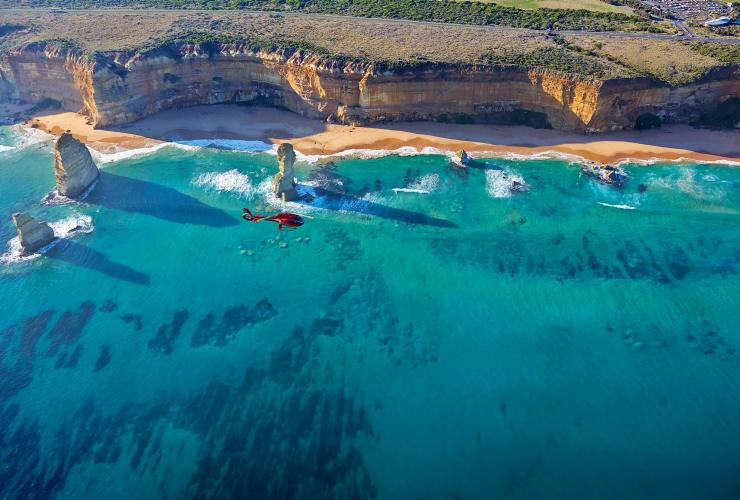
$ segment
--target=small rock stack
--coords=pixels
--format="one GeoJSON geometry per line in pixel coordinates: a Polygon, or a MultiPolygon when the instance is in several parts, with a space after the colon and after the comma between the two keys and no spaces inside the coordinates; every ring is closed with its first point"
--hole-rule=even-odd
{"type": "Polygon", "coordinates": [[[91,186],[98,177],[99,171],[92,158],[91,154],[83,143],[76,139],[69,133],[65,133],[60,136],[55,145],[54,171],[59,194],[71,198],[81,195],[91,186]]]}
{"type": "Polygon", "coordinates": [[[22,249],[22,254],[27,255],[32,253],[54,241],[55,237],[53,230],[47,223],[39,221],[24,213],[15,213],[12,217],[17,230],[22,249]]]}
{"type": "Polygon", "coordinates": [[[278,149],[278,159],[280,171],[273,179],[273,191],[276,196],[287,201],[300,199],[300,196],[296,190],[296,184],[294,178],[293,165],[295,161],[296,157],[293,147],[290,143],[282,143],[278,149]]]}

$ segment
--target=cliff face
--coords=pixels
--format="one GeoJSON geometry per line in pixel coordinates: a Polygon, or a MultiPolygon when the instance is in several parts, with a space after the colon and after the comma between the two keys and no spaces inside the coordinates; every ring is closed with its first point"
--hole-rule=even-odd
{"type": "Polygon", "coordinates": [[[0,98],[37,102],[50,98],[61,102],[65,109],[76,110],[94,108],[90,91],[92,83],[89,79],[92,75],[94,64],[85,60],[82,56],[69,51],[52,48],[33,46],[25,50],[19,51],[0,58],[0,98]]]}
{"type": "Polygon", "coordinates": [[[100,56],[93,62],[67,52],[32,47],[0,57],[0,96],[35,101],[48,97],[61,101],[66,109],[85,112],[98,127],[127,123],[165,109],[198,104],[238,102],[259,102],[283,107],[305,116],[352,124],[405,120],[444,119],[547,125],[564,130],[597,132],[632,127],[642,113],[654,113],[667,122],[686,122],[727,98],[740,96],[740,67],[724,68],[698,82],[674,88],[647,78],[620,79],[600,81],[585,80],[549,72],[509,68],[428,65],[387,71],[368,63],[336,62],[298,51],[265,52],[238,45],[218,44],[197,45],[179,44],[143,54],[113,53],[100,56]]]}

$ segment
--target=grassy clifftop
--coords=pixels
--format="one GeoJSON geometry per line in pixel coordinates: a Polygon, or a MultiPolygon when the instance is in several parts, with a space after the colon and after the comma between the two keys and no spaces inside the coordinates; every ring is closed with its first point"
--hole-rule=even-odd
{"type": "Polygon", "coordinates": [[[75,8],[112,7],[148,7],[172,9],[243,9],[330,14],[335,15],[428,21],[482,25],[495,25],[534,29],[548,29],[610,31],[614,30],[629,31],[672,32],[671,24],[651,22],[645,17],[620,12],[556,8],[521,9],[483,2],[467,2],[443,0],[0,0],[0,7],[17,7],[21,6],[75,8]]]}
{"type": "Polygon", "coordinates": [[[146,51],[176,41],[204,42],[208,41],[243,42],[266,49],[282,47],[305,49],[333,59],[363,61],[395,67],[435,63],[513,66],[548,70],[590,78],[606,78],[650,76],[670,84],[686,83],[719,66],[740,63],[740,46],[693,43],[663,40],[613,38],[606,36],[549,36],[539,31],[493,27],[426,24],[365,19],[352,19],[303,16],[282,16],[264,13],[226,12],[200,13],[176,12],[138,11],[103,11],[73,12],[57,15],[39,11],[33,13],[5,12],[0,27],[0,51],[38,42],[49,42],[91,54],[115,51],[146,51]]]}

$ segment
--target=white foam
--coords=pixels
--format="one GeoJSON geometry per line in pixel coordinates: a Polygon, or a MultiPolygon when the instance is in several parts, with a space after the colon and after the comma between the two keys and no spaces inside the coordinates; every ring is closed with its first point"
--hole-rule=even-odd
{"type": "Polygon", "coordinates": [[[82,194],[75,198],[70,198],[59,193],[58,189],[56,187],[42,198],[41,203],[45,205],[65,205],[74,203],[84,201],[87,197],[94,189],[100,179],[96,179],[82,194]]]}
{"type": "Polygon", "coordinates": [[[57,221],[49,223],[49,226],[53,229],[54,233],[57,238],[70,238],[74,236],[91,233],[94,229],[93,221],[91,216],[80,214],[75,214],[67,218],[57,221]]]}
{"type": "Polygon", "coordinates": [[[636,207],[628,205],[620,204],[612,204],[601,202],[597,202],[598,204],[603,206],[627,210],[635,210],[636,207]]]}
{"type": "Polygon", "coordinates": [[[409,193],[428,194],[430,193],[430,191],[422,189],[406,188],[392,188],[392,191],[397,192],[409,193]]]}
{"type": "Polygon", "coordinates": [[[197,146],[168,142],[164,142],[149,147],[133,149],[121,150],[109,153],[104,153],[88,148],[93,158],[98,166],[130,159],[135,159],[150,155],[162,149],[171,147],[187,151],[195,151],[199,149],[197,146]]]}
{"type": "Polygon", "coordinates": [[[423,154],[440,154],[440,151],[432,148],[424,148],[420,151],[413,147],[409,146],[405,146],[394,150],[364,149],[349,149],[341,151],[337,153],[325,155],[304,155],[296,150],[296,156],[297,160],[309,163],[315,163],[321,160],[330,159],[345,159],[349,158],[364,159],[374,159],[392,155],[405,156],[413,156],[423,154]]]}
{"type": "Polygon", "coordinates": [[[410,184],[408,188],[417,190],[422,191],[431,192],[436,190],[439,184],[440,177],[439,174],[434,173],[432,174],[428,174],[423,176],[410,184]]]}
{"type": "Polygon", "coordinates": [[[430,174],[427,174],[423,176],[411,183],[407,187],[401,188],[392,188],[392,191],[397,192],[427,194],[435,190],[438,186],[440,177],[439,174],[434,173],[430,174]]]}
{"type": "Polygon", "coordinates": [[[682,167],[675,172],[672,172],[668,175],[650,180],[648,184],[662,188],[680,191],[694,198],[705,200],[719,200],[725,196],[727,186],[714,175],[705,175],[697,179],[697,171],[689,167],[682,167]]]}
{"type": "Polygon", "coordinates": [[[272,209],[279,210],[288,210],[292,212],[310,213],[318,209],[324,208],[322,205],[322,198],[315,190],[316,184],[311,181],[305,181],[297,184],[296,190],[301,197],[308,195],[313,199],[310,205],[293,201],[286,201],[284,204],[281,198],[273,193],[272,178],[266,178],[256,186],[255,195],[272,209]]]}
{"type": "Polygon", "coordinates": [[[193,181],[193,185],[220,192],[234,193],[246,198],[251,199],[258,193],[258,189],[252,182],[248,175],[242,173],[235,169],[223,172],[208,172],[198,175],[193,181]]]}
{"type": "Polygon", "coordinates": [[[0,146],[0,152],[8,152],[14,150],[20,150],[30,146],[42,143],[48,143],[52,141],[54,136],[43,131],[37,128],[34,128],[23,125],[14,125],[10,127],[13,134],[13,146],[0,146]]]}
{"type": "Polygon", "coordinates": [[[512,196],[512,184],[516,182],[526,187],[526,183],[523,178],[515,173],[502,170],[489,169],[485,171],[486,177],[486,189],[489,195],[495,198],[507,198],[512,196]]]}
{"type": "Polygon", "coordinates": [[[8,243],[8,249],[5,254],[0,255],[0,264],[8,264],[36,259],[48,251],[64,239],[70,239],[79,235],[91,233],[94,229],[94,225],[90,216],[79,214],[75,214],[67,218],[57,221],[49,223],[57,239],[43,247],[33,254],[23,255],[20,241],[17,236],[11,239],[8,243]]]}
{"type": "Polygon", "coordinates": [[[651,166],[657,164],[683,164],[687,163],[698,164],[736,166],[740,166],[740,162],[732,160],[700,160],[684,157],[680,157],[674,160],[661,158],[639,159],[628,158],[619,161],[617,164],[621,166],[627,164],[641,166],[651,166]]]}

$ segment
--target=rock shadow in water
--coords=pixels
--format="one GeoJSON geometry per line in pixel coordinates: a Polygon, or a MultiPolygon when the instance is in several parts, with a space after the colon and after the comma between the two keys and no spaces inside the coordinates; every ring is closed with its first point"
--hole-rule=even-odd
{"type": "Polygon", "coordinates": [[[236,225],[238,221],[223,211],[201,202],[195,198],[163,185],[113,174],[103,171],[100,175],[98,184],[85,201],[91,204],[124,211],[140,213],[172,222],[184,224],[195,224],[214,227],[224,227],[236,225]]]}
{"type": "Polygon", "coordinates": [[[45,255],[50,258],[66,262],[73,265],[94,270],[114,278],[146,286],[150,285],[150,279],[148,275],[123,264],[111,260],[104,254],[73,241],[65,240],[48,251],[45,255]]]}
{"type": "Polygon", "coordinates": [[[302,203],[330,210],[354,212],[408,223],[447,228],[460,228],[457,224],[448,220],[429,216],[418,212],[395,208],[322,188],[312,188],[315,199],[311,201],[300,201],[302,203]]]}

